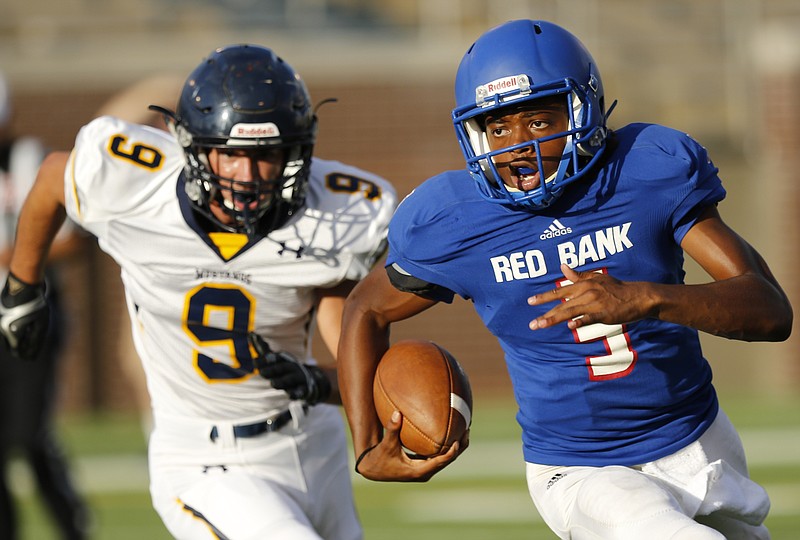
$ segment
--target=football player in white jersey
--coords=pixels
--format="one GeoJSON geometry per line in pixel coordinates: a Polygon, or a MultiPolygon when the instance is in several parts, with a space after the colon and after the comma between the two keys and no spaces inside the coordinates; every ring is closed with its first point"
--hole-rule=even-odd
{"type": "Polygon", "coordinates": [[[317,122],[305,85],[296,72],[269,49],[252,45],[238,45],[214,50],[187,78],[175,112],[160,107],[173,134],[107,117],[98,118],[81,129],[72,152],[50,154],[23,209],[9,277],[2,294],[4,313],[0,321],[4,337],[20,352],[29,349],[43,328],[42,268],[49,245],[65,214],[96,236],[100,246],[120,264],[135,346],[145,368],[155,424],[148,448],[152,502],[172,535],[184,539],[355,539],[363,536],[352,499],[344,426],[340,413],[335,367],[319,367],[311,356],[311,333],[315,325],[329,350],[336,352],[344,297],[383,252],[388,221],[396,204],[395,190],[382,178],[343,163],[312,158],[317,122]]]}

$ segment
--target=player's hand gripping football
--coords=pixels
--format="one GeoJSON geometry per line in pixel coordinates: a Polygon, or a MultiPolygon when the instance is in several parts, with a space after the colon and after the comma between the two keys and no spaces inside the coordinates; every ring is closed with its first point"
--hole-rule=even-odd
{"type": "Polygon", "coordinates": [[[10,273],[0,295],[0,333],[13,357],[24,360],[32,360],[37,357],[44,343],[49,323],[49,308],[45,296],[45,284],[32,285],[23,282],[10,273]]]}
{"type": "Polygon", "coordinates": [[[646,290],[647,284],[621,281],[603,273],[595,272],[578,272],[565,265],[561,266],[564,277],[572,283],[528,298],[528,304],[534,306],[565,299],[544,314],[530,322],[529,327],[533,330],[549,327],[565,321],[571,330],[596,323],[613,324],[623,324],[633,322],[651,316],[650,296],[646,290]]]}
{"type": "Polygon", "coordinates": [[[356,472],[368,479],[376,481],[415,482],[425,482],[452,462],[469,446],[469,428],[464,434],[461,440],[457,441],[443,454],[428,458],[421,458],[407,454],[401,443],[400,434],[403,418],[399,411],[395,411],[392,416],[381,441],[376,445],[363,451],[357,458],[355,468],[356,472]]]}
{"type": "Polygon", "coordinates": [[[251,345],[256,352],[254,363],[261,376],[269,380],[274,388],[286,391],[292,400],[303,400],[309,405],[314,405],[328,399],[332,390],[331,384],[325,373],[319,367],[301,363],[288,353],[272,351],[268,344],[261,336],[254,332],[249,332],[248,338],[251,345]]]}

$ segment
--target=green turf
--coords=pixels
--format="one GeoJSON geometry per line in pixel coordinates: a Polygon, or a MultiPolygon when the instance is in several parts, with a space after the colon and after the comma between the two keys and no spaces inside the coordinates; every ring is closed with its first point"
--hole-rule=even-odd
{"type": "MultiPolygon", "coordinates": [[[[401,539],[432,540],[453,539],[465,540],[493,538],[532,540],[554,538],[539,519],[528,497],[520,462],[507,454],[518,450],[519,430],[513,420],[513,409],[508,403],[484,399],[476,399],[475,417],[471,437],[473,446],[452,466],[426,484],[385,484],[356,479],[354,483],[357,504],[365,529],[367,540],[401,539]],[[501,448],[504,454],[494,454],[495,448],[501,448]]],[[[85,463],[108,455],[127,456],[143,461],[145,453],[145,444],[138,419],[127,415],[107,414],[64,418],[60,426],[70,457],[85,463]]],[[[125,492],[124,488],[104,491],[91,491],[89,501],[94,518],[94,540],[170,539],[152,508],[145,487],[125,492]]],[[[771,492],[774,511],[767,520],[774,540],[794,540],[800,527],[800,451],[796,458],[788,462],[751,464],[751,475],[771,492]]],[[[758,442],[760,430],[775,430],[800,437],[800,398],[781,400],[743,397],[727,398],[723,396],[723,404],[734,422],[751,441],[758,442]]],[[[29,487],[21,490],[20,498],[24,533],[20,540],[47,540],[57,538],[29,487]]]]}

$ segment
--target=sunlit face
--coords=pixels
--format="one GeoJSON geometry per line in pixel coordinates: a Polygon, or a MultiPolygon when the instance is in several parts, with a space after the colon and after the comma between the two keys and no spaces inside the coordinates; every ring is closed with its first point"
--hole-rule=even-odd
{"type": "MultiPolygon", "coordinates": [[[[516,107],[508,107],[488,114],[485,120],[485,129],[490,149],[496,150],[567,131],[569,126],[565,100],[564,96],[555,96],[526,103],[516,107]]],[[[494,156],[493,161],[502,180],[509,187],[524,191],[530,190],[539,186],[542,178],[547,179],[556,172],[567,140],[562,137],[539,144],[543,170],[539,171],[534,146],[530,145],[494,156]]]]}
{"type": "Polygon", "coordinates": [[[282,173],[285,152],[281,149],[259,149],[211,148],[208,153],[209,166],[214,173],[224,179],[219,181],[220,187],[220,197],[211,201],[210,209],[216,218],[226,225],[235,223],[235,216],[221,207],[223,204],[229,211],[240,212],[245,209],[255,212],[259,206],[263,206],[269,200],[271,190],[265,184],[279,179],[282,173]],[[252,196],[259,191],[257,198],[252,196]]]}

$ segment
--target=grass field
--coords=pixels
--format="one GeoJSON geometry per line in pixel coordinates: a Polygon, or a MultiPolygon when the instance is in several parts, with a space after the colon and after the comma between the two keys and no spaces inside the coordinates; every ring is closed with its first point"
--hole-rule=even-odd
{"type": "MultiPolygon", "coordinates": [[[[440,539],[479,540],[501,538],[505,540],[554,538],[540,520],[528,497],[524,479],[517,425],[513,419],[513,408],[506,402],[477,398],[470,447],[459,460],[427,484],[382,484],[354,478],[354,489],[367,540],[381,540],[414,538],[418,540],[440,539]]],[[[61,425],[63,437],[75,467],[75,474],[93,509],[95,540],[157,540],[170,538],[151,508],[147,488],[145,445],[138,419],[126,415],[63,418],[61,425]]],[[[770,492],[773,504],[768,523],[774,540],[795,540],[800,533],[800,398],[777,401],[749,398],[726,399],[723,395],[723,406],[740,430],[748,452],[751,475],[770,492]]],[[[24,533],[21,540],[47,540],[57,538],[32,491],[30,479],[21,464],[15,463],[11,474],[20,500],[24,533]]]]}

